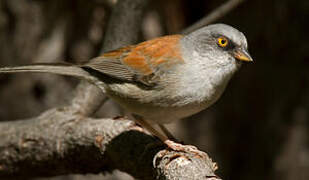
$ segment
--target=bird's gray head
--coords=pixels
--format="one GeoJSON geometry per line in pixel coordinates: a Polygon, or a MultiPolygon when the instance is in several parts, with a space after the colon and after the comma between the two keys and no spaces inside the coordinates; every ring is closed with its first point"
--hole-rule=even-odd
{"type": "Polygon", "coordinates": [[[253,61],[247,50],[248,47],[246,38],[243,33],[232,27],[228,25],[222,24],[214,24],[212,25],[206,26],[191,33],[185,36],[182,40],[186,47],[191,49],[188,52],[194,53],[190,55],[195,57],[191,59],[199,59],[202,61],[207,61],[207,66],[216,66],[235,65],[239,67],[242,61],[253,61]]]}

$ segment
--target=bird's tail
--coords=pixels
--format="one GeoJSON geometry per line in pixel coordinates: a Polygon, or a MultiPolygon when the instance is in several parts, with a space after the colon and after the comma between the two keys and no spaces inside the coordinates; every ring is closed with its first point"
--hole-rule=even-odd
{"type": "Polygon", "coordinates": [[[3,73],[15,73],[30,72],[49,73],[57,74],[62,75],[72,76],[80,79],[84,79],[89,81],[92,82],[94,77],[92,76],[87,72],[78,66],[76,65],[66,64],[56,63],[52,63],[50,64],[34,64],[22,66],[10,67],[4,67],[0,68],[0,74],[3,73]]]}

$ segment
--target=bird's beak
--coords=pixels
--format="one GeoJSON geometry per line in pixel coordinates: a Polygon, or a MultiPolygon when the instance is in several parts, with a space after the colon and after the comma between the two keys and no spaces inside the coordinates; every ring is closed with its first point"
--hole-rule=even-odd
{"type": "Polygon", "coordinates": [[[243,61],[252,62],[253,60],[249,53],[248,52],[248,51],[242,48],[238,48],[234,50],[233,53],[234,57],[238,60],[243,61]]]}

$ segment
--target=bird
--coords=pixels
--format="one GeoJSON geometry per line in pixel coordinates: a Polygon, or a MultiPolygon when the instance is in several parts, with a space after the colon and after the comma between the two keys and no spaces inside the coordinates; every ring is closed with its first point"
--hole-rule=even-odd
{"type": "Polygon", "coordinates": [[[164,126],[164,124],[170,123],[190,116],[206,109],[217,101],[226,88],[229,81],[233,75],[241,66],[245,62],[252,62],[253,60],[248,51],[248,47],[247,40],[244,34],[232,26],[224,24],[211,24],[203,27],[187,34],[179,34],[163,36],[133,45],[126,46],[121,48],[106,52],[99,56],[92,59],[85,63],[81,64],[55,63],[57,64],[33,64],[22,66],[0,68],[0,73],[35,72],[42,72],[73,76],[87,81],[97,86],[109,97],[133,115],[135,121],[170,147],[177,150],[183,148],[181,144],[171,141],[172,136],[164,126]],[[162,129],[163,133],[157,131],[153,126],[157,124],[162,129]]]}

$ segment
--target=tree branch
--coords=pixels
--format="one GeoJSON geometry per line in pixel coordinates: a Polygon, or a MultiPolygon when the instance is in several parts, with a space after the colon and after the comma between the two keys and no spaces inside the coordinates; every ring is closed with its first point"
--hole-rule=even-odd
{"type": "Polygon", "coordinates": [[[207,15],[203,18],[183,31],[184,35],[185,34],[189,33],[195,30],[211,23],[219,19],[235,8],[245,0],[229,0],[229,1],[225,3],[207,15]]]}
{"type": "Polygon", "coordinates": [[[86,118],[76,114],[69,113],[68,108],[59,108],[47,111],[36,118],[25,120],[10,122],[2,122],[0,126],[0,178],[21,177],[44,177],[75,173],[79,174],[109,172],[112,170],[117,169],[127,172],[137,178],[144,179],[219,179],[214,173],[216,166],[208,156],[204,157],[196,156],[195,154],[176,152],[164,149],[164,145],[159,141],[153,137],[145,134],[142,128],[137,127],[134,122],[123,119],[119,120],[107,119],[98,119],[86,118]]]}

